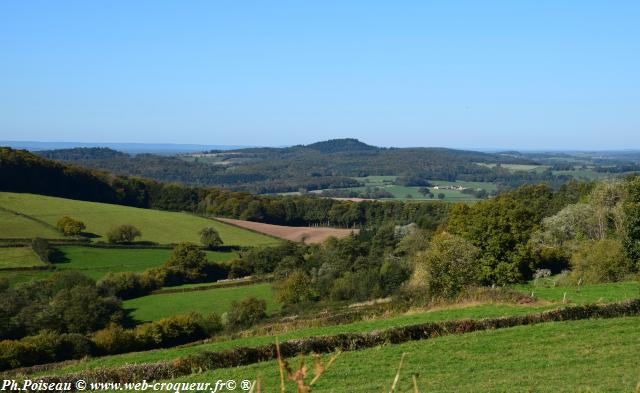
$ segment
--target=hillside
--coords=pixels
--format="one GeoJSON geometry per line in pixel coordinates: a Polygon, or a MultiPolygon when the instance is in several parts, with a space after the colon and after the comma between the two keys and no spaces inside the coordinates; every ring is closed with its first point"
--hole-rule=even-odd
{"type": "Polygon", "coordinates": [[[170,157],[146,154],[131,156],[112,151],[109,156],[104,149],[72,149],[38,152],[44,157],[76,163],[96,169],[108,170],[119,174],[140,176],[161,181],[175,181],[193,185],[219,186],[258,193],[268,193],[297,191],[302,188],[308,190],[351,187],[361,185],[353,177],[384,175],[446,180],[491,181],[513,177],[510,173],[483,164],[532,164],[536,162],[523,157],[441,148],[382,148],[369,145],[355,139],[347,138],[282,148],[249,148],[223,151],[219,150],[170,157]]]}
{"type": "MultiPolygon", "coordinates": [[[[156,242],[163,244],[184,241],[199,242],[198,230],[210,226],[217,229],[226,245],[246,246],[247,245],[272,244],[277,241],[272,238],[231,225],[185,213],[160,211],[109,204],[82,201],[38,195],[0,192],[0,206],[7,210],[21,214],[18,219],[25,221],[25,217],[31,218],[29,227],[18,224],[0,226],[0,238],[30,238],[38,236],[48,238],[55,232],[51,229],[62,216],[70,216],[85,223],[87,233],[96,236],[95,240],[105,241],[105,234],[112,226],[122,224],[132,224],[141,230],[142,236],[139,240],[156,242]]],[[[0,217],[11,217],[10,213],[5,210],[0,217]]]]}

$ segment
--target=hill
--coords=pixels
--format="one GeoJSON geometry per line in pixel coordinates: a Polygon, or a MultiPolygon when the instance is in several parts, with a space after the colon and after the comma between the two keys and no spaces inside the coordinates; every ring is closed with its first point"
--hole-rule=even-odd
{"type": "MultiPolygon", "coordinates": [[[[507,171],[486,164],[535,164],[525,157],[441,148],[382,148],[366,144],[356,139],[348,138],[317,142],[312,144],[280,148],[251,148],[222,151],[218,150],[180,155],[171,157],[147,154],[134,156],[118,155],[103,157],[92,150],[84,154],[80,149],[44,152],[42,156],[80,164],[91,168],[111,171],[118,174],[139,176],[162,181],[181,182],[186,184],[204,186],[218,186],[257,193],[268,193],[335,188],[354,187],[361,184],[352,177],[382,175],[444,180],[491,181],[518,177],[507,171]]],[[[539,180],[545,176],[538,174],[535,178],[539,180]]]]}
{"type": "Polygon", "coordinates": [[[247,246],[261,244],[272,244],[277,241],[272,238],[231,225],[185,213],[161,211],[101,203],[82,201],[39,195],[0,192],[0,206],[7,210],[20,214],[22,218],[30,218],[33,225],[26,227],[19,225],[0,226],[0,238],[49,237],[58,219],[64,216],[70,216],[85,223],[87,233],[97,236],[95,240],[105,240],[106,232],[113,226],[121,224],[132,224],[142,231],[141,240],[165,244],[183,241],[199,242],[198,230],[210,226],[217,229],[226,245],[247,246]]]}
{"type": "Polygon", "coordinates": [[[319,142],[304,146],[304,147],[326,153],[330,153],[350,151],[367,151],[377,150],[380,148],[370,145],[366,144],[356,139],[350,138],[346,138],[344,139],[335,139],[319,142]]]}

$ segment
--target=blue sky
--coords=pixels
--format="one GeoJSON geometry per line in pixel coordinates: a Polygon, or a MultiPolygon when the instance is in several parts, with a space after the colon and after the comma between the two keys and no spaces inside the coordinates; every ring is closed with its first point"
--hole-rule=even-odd
{"type": "Polygon", "coordinates": [[[288,145],[342,137],[354,137],[379,146],[442,146],[467,148],[576,149],[640,148],[640,1],[289,1],[6,1],[0,2],[0,140],[152,142],[249,145],[288,145]]]}

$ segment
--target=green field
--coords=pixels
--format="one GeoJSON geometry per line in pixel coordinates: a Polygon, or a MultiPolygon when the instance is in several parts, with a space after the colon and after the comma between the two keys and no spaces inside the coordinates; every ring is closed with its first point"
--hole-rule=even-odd
{"type": "MultiPolygon", "coordinates": [[[[540,173],[544,171],[550,167],[547,165],[538,165],[532,164],[534,165],[522,164],[500,164],[501,167],[508,170],[512,172],[522,171],[529,172],[535,172],[540,173]]],[[[499,164],[491,163],[490,164],[484,163],[477,163],[479,165],[491,168],[495,167],[499,164]]]]}
{"type": "MultiPolygon", "coordinates": [[[[459,306],[429,311],[410,312],[396,316],[374,318],[341,325],[301,328],[280,334],[280,340],[286,340],[312,336],[333,335],[343,333],[359,333],[394,327],[446,320],[473,319],[527,314],[562,307],[560,302],[545,304],[532,305],[486,304],[459,306]]],[[[134,363],[152,362],[171,359],[203,351],[221,350],[244,346],[252,347],[273,342],[274,337],[270,336],[254,336],[184,347],[163,349],[109,356],[86,360],[79,363],[61,368],[57,372],[71,372],[80,370],[134,363]]],[[[638,297],[638,282],[586,285],[581,291],[584,302],[594,302],[599,300],[604,292],[608,293],[607,301],[617,301],[638,297]]],[[[176,294],[146,296],[152,300],[154,305],[172,304],[176,294]],[[170,301],[163,302],[162,296],[172,296],[170,301]]],[[[557,298],[557,288],[548,288],[551,290],[544,296],[535,297],[546,298],[551,301],[562,300],[562,294],[557,298]]],[[[185,293],[179,295],[198,294],[219,294],[222,289],[185,293]]],[[[521,291],[528,292],[530,287],[520,286],[521,291]]],[[[180,304],[186,299],[192,298],[192,296],[181,298],[180,304]]],[[[126,306],[138,298],[125,302],[126,306]]],[[[200,312],[216,311],[208,308],[200,312]]],[[[227,289],[239,289],[248,287],[235,287],[227,289]]],[[[262,293],[270,294],[270,289],[262,293]]],[[[256,284],[255,286],[269,284],[256,284]]]]}
{"type": "MultiPolygon", "coordinates": [[[[0,238],[32,238],[36,235],[45,238],[53,239],[63,237],[61,233],[50,227],[16,214],[12,212],[4,210],[0,208],[0,238]]],[[[0,206],[4,206],[3,202],[0,206]]]]}
{"type": "MultiPolygon", "coordinates": [[[[226,245],[250,246],[264,244],[273,244],[278,240],[234,226],[185,213],[160,211],[107,204],[74,200],[30,194],[0,192],[0,206],[29,216],[53,225],[63,216],[70,216],[84,222],[86,226],[86,232],[99,236],[96,240],[106,240],[104,236],[111,227],[122,224],[132,224],[142,231],[142,237],[137,240],[150,241],[165,244],[183,241],[199,242],[198,232],[205,227],[211,226],[216,228],[226,245]]],[[[0,226],[0,238],[51,237],[51,229],[44,225],[35,225],[25,226],[17,225],[0,226]]]]}
{"type": "Polygon", "coordinates": [[[274,298],[271,284],[267,283],[255,284],[235,287],[176,293],[151,295],[124,301],[123,307],[132,311],[131,316],[138,321],[151,321],[174,315],[183,314],[193,311],[198,312],[204,315],[214,312],[219,315],[230,310],[232,301],[238,301],[251,296],[267,300],[267,312],[273,312],[279,307],[274,298]]]}
{"type": "MultiPolygon", "coordinates": [[[[412,312],[393,317],[372,319],[339,325],[319,327],[303,328],[280,334],[279,339],[286,340],[314,336],[333,335],[343,333],[355,333],[368,332],[380,329],[438,321],[471,318],[484,318],[527,314],[557,307],[553,305],[539,306],[525,306],[502,304],[484,304],[422,312],[412,312]]],[[[66,366],[57,370],[57,374],[95,368],[115,366],[125,364],[161,361],[204,351],[211,351],[229,349],[242,346],[251,347],[272,343],[274,336],[253,336],[191,346],[153,350],[143,352],[129,353],[84,360],[77,364],[66,366]]]]}
{"type": "Polygon", "coordinates": [[[33,250],[29,247],[2,247],[0,250],[0,268],[15,268],[39,266],[43,266],[44,264],[33,250]]]}
{"type": "MultiPolygon", "coordinates": [[[[60,270],[77,270],[90,277],[97,280],[111,272],[141,272],[149,268],[160,266],[169,258],[172,250],[166,249],[130,249],[100,248],[76,246],[62,246],[57,248],[63,253],[63,261],[55,264],[56,268],[60,270]]],[[[223,262],[237,257],[237,252],[216,252],[206,251],[207,259],[212,262],[223,262]]]]}
{"type": "MultiPolygon", "coordinates": [[[[406,355],[396,392],[412,392],[412,375],[416,374],[420,392],[633,392],[640,380],[640,364],[637,356],[640,351],[638,332],[640,317],[549,323],[456,335],[342,353],[332,367],[320,379],[312,392],[377,392],[388,391],[393,381],[401,356],[406,355]]],[[[276,391],[279,386],[279,371],[275,360],[239,367],[210,371],[176,379],[172,381],[209,381],[233,379],[240,380],[261,377],[263,391],[276,391]]],[[[300,361],[292,358],[289,363],[296,368],[300,361]]],[[[288,391],[295,391],[294,383],[288,383],[288,391]]],[[[326,361],[330,355],[321,357],[326,361]]]]}
{"type": "Polygon", "coordinates": [[[619,301],[627,299],[640,297],[640,283],[636,282],[619,282],[617,283],[595,284],[586,285],[582,287],[572,286],[559,286],[555,287],[537,286],[533,283],[513,287],[530,295],[532,293],[537,298],[554,302],[562,302],[566,292],[566,297],[567,303],[603,303],[619,301]]]}
{"type": "MultiPolygon", "coordinates": [[[[397,176],[370,176],[366,177],[354,177],[366,186],[347,188],[348,190],[363,191],[368,187],[372,188],[377,187],[384,189],[394,195],[394,199],[407,200],[407,199],[426,200],[437,200],[437,196],[440,192],[445,195],[444,201],[457,202],[476,201],[478,199],[471,195],[463,193],[457,190],[438,190],[430,188],[431,191],[436,197],[432,199],[426,197],[418,191],[420,187],[413,187],[401,186],[392,184],[397,176]]],[[[496,184],[488,182],[476,182],[429,180],[433,185],[446,186],[459,186],[476,189],[481,188],[489,192],[497,190],[496,184]]]]}

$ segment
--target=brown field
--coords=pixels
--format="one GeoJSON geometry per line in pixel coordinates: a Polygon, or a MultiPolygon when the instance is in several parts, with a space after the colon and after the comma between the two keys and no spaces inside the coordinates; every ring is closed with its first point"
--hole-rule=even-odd
{"type": "Polygon", "coordinates": [[[357,233],[359,229],[343,229],[319,227],[297,227],[276,225],[228,218],[215,218],[217,220],[268,235],[279,238],[292,241],[300,242],[304,241],[305,244],[313,244],[320,243],[330,237],[343,238],[349,236],[352,232],[357,233]]]}

